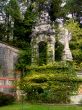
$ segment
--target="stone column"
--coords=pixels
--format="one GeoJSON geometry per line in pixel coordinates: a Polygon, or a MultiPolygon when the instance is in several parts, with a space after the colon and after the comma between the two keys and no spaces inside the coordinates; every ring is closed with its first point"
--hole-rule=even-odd
{"type": "Polygon", "coordinates": [[[32,53],[32,55],[31,58],[32,56],[31,61],[32,65],[37,65],[38,63],[38,47],[37,43],[33,40],[32,44],[31,42],[31,47],[32,51],[31,49],[32,53]]]}

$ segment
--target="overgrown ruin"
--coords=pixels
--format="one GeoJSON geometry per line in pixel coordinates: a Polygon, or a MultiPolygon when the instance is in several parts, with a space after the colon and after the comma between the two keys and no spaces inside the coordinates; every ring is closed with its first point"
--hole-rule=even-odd
{"type": "MultiPolygon", "coordinates": [[[[32,32],[32,36],[31,34],[32,38],[31,40],[32,54],[32,64],[35,65],[33,64],[37,65],[41,63],[40,62],[41,57],[45,58],[43,62],[43,64],[53,63],[55,60],[55,44],[56,40],[55,36],[56,32],[55,34],[54,23],[50,20],[49,11],[49,2],[47,2],[46,4],[45,2],[45,6],[44,4],[42,8],[44,9],[42,10],[39,17],[37,18],[36,23],[33,27],[32,32]],[[44,49],[43,46],[41,48],[41,45],[44,45],[42,44],[46,45],[46,50],[44,51],[42,50],[44,49]],[[45,56],[44,54],[41,55],[40,53],[41,51],[46,52],[45,56]],[[45,60],[46,62],[46,63],[44,62],[45,60]]],[[[72,37],[70,32],[68,32],[68,31],[65,27],[64,29],[63,23],[61,19],[58,20],[60,21],[57,21],[59,25],[59,28],[60,32],[58,33],[60,37],[59,38],[59,42],[64,45],[64,48],[62,56],[62,60],[67,60],[72,61],[73,57],[72,59],[72,55],[69,47],[69,41],[71,40],[71,36],[72,37]]]]}

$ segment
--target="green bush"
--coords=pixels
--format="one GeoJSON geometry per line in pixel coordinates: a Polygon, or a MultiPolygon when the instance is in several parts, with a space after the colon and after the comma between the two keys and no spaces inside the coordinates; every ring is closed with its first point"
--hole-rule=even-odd
{"type": "Polygon", "coordinates": [[[78,43],[74,41],[70,41],[70,46],[71,50],[77,49],[78,44],[76,44],[78,43]]]}
{"type": "Polygon", "coordinates": [[[37,66],[29,67],[28,68],[27,72],[28,74],[23,78],[21,80],[19,83],[20,88],[26,92],[27,96],[26,94],[27,98],[26,96],[27,101],[41,102],[50,103],[69,103],[70,101],[70,96],[77,91],[78,87],[78,83],[79,81],[73,68],[72,62],[66,63],[67,62],[62,62],[60,63],[55,63],[52,65],[37,66]],[[30,72],[28,73],[28,69],[30,72]]]}
{"type": "Polygon", "coordinates": [[[9,94],[7,94],[0,92],[0,106],[11,104],[15,101],[15,97],[13,95],[9,94]]]}
{"type": "Polygon", "coordinates": [[[74,60],[78,60],[76,61],[81,62],[82,60],[82,50],[78,49],[74,50],[72,50],[72,52],[74,60]]]}
{"type": "Polygon", "coordinates": [[[72,37],[72,38],[70,42],[69,41],[70,45],[70,48],[72,52],[73,58],[73,62],[76,62],[78,67],[79,67],[80,71],[82,67],[80,67],[80,65],[82,61],[82,27],[81,29],[79,23],[74,21],[75,20],[69,20],[68,22],[67,20],[66,26],[68,29],[70,33],[71,31],[72,37]]]}

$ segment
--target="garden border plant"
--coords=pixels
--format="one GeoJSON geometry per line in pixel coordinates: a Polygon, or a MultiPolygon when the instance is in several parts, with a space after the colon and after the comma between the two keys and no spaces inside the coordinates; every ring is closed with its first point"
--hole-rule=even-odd
{"type": "Polygon", "coordinates": [[[26,93],[26,100],[29,101],[47,103],[69,103],[70,101],[70,96],[75,95],[73,94],[77,94],[78,88],[80,83],[82,83],[82,80],[78,78],[77,77],[77,76],[73,67],[73,66],[72,62],[57,62],[52,65],[50,64],[51,65],[38,66],[40,67],[36,66],[31,66],[27,67],[27,74],[25,77],[23,77],[19,83],[20,88],[26,93]],[[28,71],[29,71],[31,72],[28,73],[28,71]]]}

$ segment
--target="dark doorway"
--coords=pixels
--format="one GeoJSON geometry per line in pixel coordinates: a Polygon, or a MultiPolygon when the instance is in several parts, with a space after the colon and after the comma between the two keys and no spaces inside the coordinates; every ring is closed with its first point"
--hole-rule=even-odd
{"type": "Polygon", "coordinates": [[[39,65],[47,64],[47,43],[42,41],[39,43],[39,65]]]}

